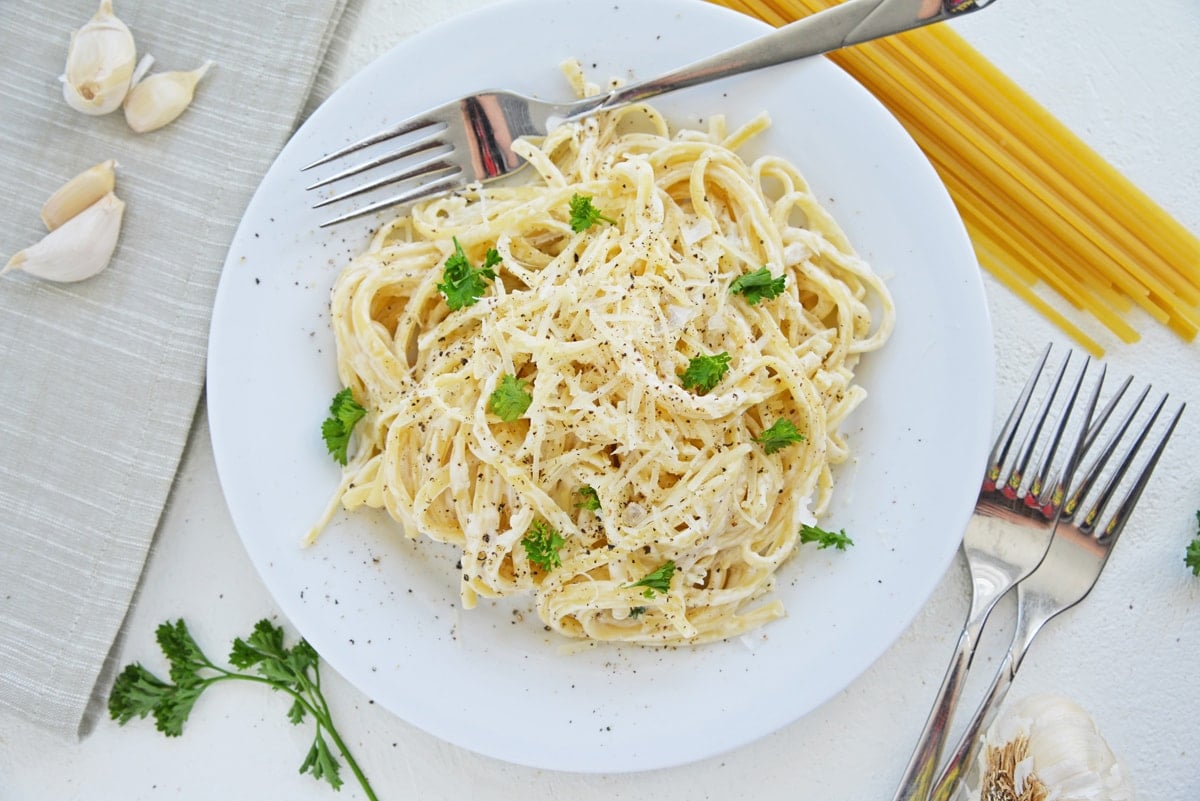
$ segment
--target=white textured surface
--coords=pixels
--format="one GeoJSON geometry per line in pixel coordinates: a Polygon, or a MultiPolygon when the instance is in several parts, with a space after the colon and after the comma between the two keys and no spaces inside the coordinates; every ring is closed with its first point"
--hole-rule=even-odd
{"type": "MultiPolygon", "coordinates": [[[[1200,660],[1200,581],[1185,570],[1181,559],[1200,507],[1200,351],[1136,315],[1143,342],[1110,350],[1108,361],[1117,374],[1133,373],[1192,405],[1104,576],[1087,602],[1053,622],[1031,651],[1013,692],[1052,691],[1070,696],[1090,711],[1113,748],[1127,765],[1142,799],[1200,799],[1200,701],[1191,690],[1200,660]]],[[[911,628],[865,675],[816,713],[756,743],[707,762],[650,774],[585,776],[539,772],[498,763],[441,743],[387,714],[335,676],[327,677],[329,695],[344,733],[382,798],[579,799],[860,799],[890,797],[966,611],[965,571],[957,563],[911,628]]],[[[1164,0],[1148,6],[1101,0],[1084,5],[1005,0],[960,28],[982,50],[1195,232],[1200,229],[1200,92],[1200,6],[1193,0],[1164,0]]],[[[306,730],[286,724],[283,701],[254,687],[225,686],[201,703],[182,738],[167,741],[145,722],[120,729],[104,719],[83,743],[62,742],[13,719],[0,716],[0,799],[331,798],[328,788],[294,772],[307,748],[306,730]]],[[[221,655],[231,639],[274,609],[232,530],[216,480],[204,417],[200,417],[116,660],[159,664],[152,629],[166,617],[185,616],[202,644],[221,655]]],[[[485,0],[368,0],[342,67],[345,76],[403,36],[485,0]]],[[[991,280],[987,282],[1001,366],[1061,335],[991,280]]],[[[969,692],[990,673],[1002,629],[987,634],[969,692]]],[[[1023,370],[1002,371],[997,407],[1010,401],[1023,370]]],[[[356,786],[347,783],[340,797],[362,797],[356,786]]]]}

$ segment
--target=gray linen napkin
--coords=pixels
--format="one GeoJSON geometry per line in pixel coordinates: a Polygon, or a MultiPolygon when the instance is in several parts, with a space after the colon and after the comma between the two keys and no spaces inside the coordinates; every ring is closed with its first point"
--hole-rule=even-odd
{"type": "Polygon", "coordinates": [[[129,130],[121,113],[89,118],[65,105],[59,84],[71,32],[93,16],[99,0],[3,0],[0,14],[0,263],[43,236],[39,206],[61,183],[93,164],[112,157],[118,161],[117,193],[127,204],[122,232],[111,266],[98,276],[77,284],[47,284],[18,271],[0,277],[0,706],[68,736],[76,736],[104,665],[137,584],[201,394],[209,317],[220,268],[241,214],[261,177],[296,125],[346,0],[288,0],[276,3],[217,0],[199,5],[178,0],[114,0],[116,14],[131,28],[140,52],[155,56],[154,70],[192,69],[210,58],[215,63],[183,117],[157,131],[140,135],[129,130]]]}

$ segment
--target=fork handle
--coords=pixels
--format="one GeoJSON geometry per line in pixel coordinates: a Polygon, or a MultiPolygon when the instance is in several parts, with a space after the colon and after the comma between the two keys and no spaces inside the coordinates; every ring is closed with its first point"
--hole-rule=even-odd
{"type": "Polygon", "coordinates": [[[600,102],[568,115],[568,119],[644,100],[668,92],[828,52],[966,14],[989,6],[995,0],[941,0],[846,0],[840,4],[792,22],[768,34],[652,79],[629,84],[599,98],[600,102]]]}
{"type": "Polygon", "coordinates": [[[929,796],[929,801],[948,801],[966,774],[975,763],[982,745],[981,733],[991,724],[1016,675],[1020,657],[1010,648],[979,707],[962,734],[952,755],[947,762],[929,796]]]}
{"type": "Polygon", "coordinates": [[[987,691],[964,731],[929,795],[929,801],[949,801],[960,782],[975,763],[982,745],[982,734],[992,722],[1034,640],[1042,628],[1056,614],[1055,608],[1044,606],[1042,598],[1033,593],[1022,592],[1023,586],[1018,589],[1018,611],[1011,642],[987,691]]]}
{"type": "Polygon", "coordinates": [[[949,732],[949,728],[984,624],[997,598],[992,598],[980,608],[975,603],[962,631],[927,720],[918,738],[916,746],[895,793],[893,801],[926,801],[949,732]]]}

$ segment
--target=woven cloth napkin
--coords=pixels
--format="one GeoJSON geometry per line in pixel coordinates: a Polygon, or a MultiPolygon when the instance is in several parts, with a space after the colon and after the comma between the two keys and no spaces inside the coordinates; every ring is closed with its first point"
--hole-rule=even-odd
{"type": "Polygon", "coordinates": [[[79,284],[51,284],[17,271],[0,276],[0,707],[70,737],[86,733],[88,701],[104,691],[97,685],[136,588],[201,395],[210,310],[225,253],[253,190],[299,120],[347,0],[288,0],[273,3],[215,0],[201,4],[179,0],[115,0],[115,14],[131,28],[140,52],[155,56],[154,71],[195,68],[210,58],[214,63],[185,114],[164,128],[140,136],[129,129],[121,113],[91,118],[66,106],[59,83],[71,33],[93,16],[100,0],[2,0],[0,15],[0,262],[44,236],[39,207],[66,179],[107,158],[117,160],[117,193],[127,204],[118,246],[108,270],[79,284]]]}

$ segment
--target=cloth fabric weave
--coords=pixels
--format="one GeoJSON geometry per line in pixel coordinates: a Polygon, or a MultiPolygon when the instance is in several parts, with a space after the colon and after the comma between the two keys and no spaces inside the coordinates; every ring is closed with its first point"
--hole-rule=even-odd
{"type": "Polygon", "coordinates": [[[71,34],[96,13],[97,0],[6,0],[0,4],[0,237],[0,263],[45,235],[38,209],[54,190],[74,175],[107,158],[117,159],[117,193],[127,204],[118,246],[108,270],[84,282],[53,285],[16,270],[0,278],[0,707],[69,736],[78,736],[102,671],[136,588],[201,395],[209,318],[221,267],[238,222],[258,182],[299,121],[347,0],[285,0],[276,4],[217,0],[199,6],[179,0],[115,0],[115,13],[132,30],[139,52],[155,56],[153,71],[195,68],[210,58],[216,65],[198,86],[193,104],[171,125],[143,135],[129,129],[120,111],[98,118],[79,113],[63,102],[60,81],[71,34]]]}

